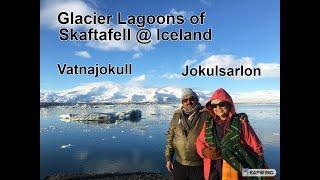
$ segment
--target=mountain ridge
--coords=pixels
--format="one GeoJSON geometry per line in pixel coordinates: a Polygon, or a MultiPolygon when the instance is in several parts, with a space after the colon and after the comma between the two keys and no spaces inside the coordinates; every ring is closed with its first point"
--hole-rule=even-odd
{"type": "MultiPolygon", "coordinates": [[[[109,103],[113,104],[118,103],[179,103],[183,88],[173,87],[146,87],[127,85],[123,85],[110,82],[105,82],[103,83],[94,83],[76,87],[66,90],[54,92],[40,92],[40,103],[109,103]]],[[[230,93],[235,103],[280,103],[280,92],[277,90],[260,90],[262,91],[240,92],[230,93]]],[[[198,94],[200,102],[204,102],[208,100],[213,92],[207,91],[203,91],[195,89],[193,90],[198,94]]]]}

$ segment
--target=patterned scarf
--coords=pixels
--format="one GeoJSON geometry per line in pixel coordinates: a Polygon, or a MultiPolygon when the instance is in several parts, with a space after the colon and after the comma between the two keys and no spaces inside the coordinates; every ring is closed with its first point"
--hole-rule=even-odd
{"type": "MultiPolygon", "coordinates": [[[[243,113],[234,115],[231,119],[230,126],[226,131],[226,133],[220,142],[217,137],[215,123],[211,117],[206,120],[205,139],[209,146],[213,146],[219,148],[221,151],[221,157],[233,168],[241,175],[242,173],[242,168],[257,169],[262,169],[264,163],[264,159],[253,152],[248,148],[244,145],[240,143],[241,130],[240,117],[244,115],[247,116],[243,113]]],[[[262,177],[247,177],[247,179],[262,179],[262,177]]]]}
{"type": "Polygon", "coordinates": [[[194,127],[196,123],[200,116],[200,112],[199,112],[201,108],[201,104],[199,103],[198,103],[192,108],[187,110],[182,107],[181,108],[181,112],[180,119],[183,127],[185,131],[186,135],[190,134],[189,133],[194,127]],[[189,115],[187,119],[186,115],[189,115]]]}

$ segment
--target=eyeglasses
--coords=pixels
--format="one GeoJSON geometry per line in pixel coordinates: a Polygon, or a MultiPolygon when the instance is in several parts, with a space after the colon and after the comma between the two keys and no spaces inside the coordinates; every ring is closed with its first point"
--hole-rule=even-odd
{"type": "Polygon", "coordinates": [[[227,106],[228,104],[228,102],[221,102],[217,104],[211,104],[212,108],[217,108],[217,106],[222,107],[220,108],[227,106]]]}
{"type": "Polygon", "coordinates": [[[183,98],[182,103],[187,103],[189,100],[189,102],[193,102],[196,101],[196,98],[192,97],[188,98],[184,99],[183,98]]]}

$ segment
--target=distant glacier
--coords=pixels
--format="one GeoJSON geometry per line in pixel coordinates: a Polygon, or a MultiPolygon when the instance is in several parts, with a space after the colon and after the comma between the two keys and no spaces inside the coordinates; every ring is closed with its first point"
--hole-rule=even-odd
{"type": "MultiPolygon", "coordinates": [[[[179,103],[183,88],[173,87],[163,87],[159,88],[149,87],[149,88],[137,86],[130,86],[108,82],[103,82],[99,83],[93,83],[81,86],[66,90],[53,92],[48,92],[40,91],[40,103],[179,103]]],[[[262,91],[238,92],[230,92],[230,94],[234,100],[235,103],[280,103],[280,90],[260,90],[262,91]]],[[[210,91],[202,91],[194,89],[199,96],[200,103],[203,103],[209,99],[214,89],[210,91]]]]}

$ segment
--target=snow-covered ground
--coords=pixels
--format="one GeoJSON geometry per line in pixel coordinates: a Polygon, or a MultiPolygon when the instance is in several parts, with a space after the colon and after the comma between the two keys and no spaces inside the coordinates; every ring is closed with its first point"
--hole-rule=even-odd
{"type": "MultiPolygon", "coordinates": [[[[138,86],[131,86],[109,82],[102,82],[98,83],[94,83],[76,87],[71,89],[57,92],[40,92],[40,103],[48,103],[52,102],[61,103],[105,103],[103,102],[112,103],[140,103],[144,102],[161,103],[179,103],[182,92],[182,88],[171,87],[155,88],[149,88],[138,86]]],[[[262,90],[260,91],[252,91],[248,92],[244,91],[238,92],[230,92],[231,95],[236,103],[280,103],[280,90],[262,90]]],[[[204,102],[208,100],[212,93],[213,92],[207,91],[202,91],[194,89],[199,96],[200,102],[204,102]]]]}

